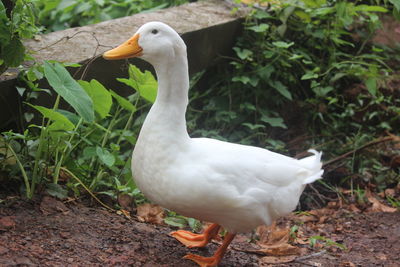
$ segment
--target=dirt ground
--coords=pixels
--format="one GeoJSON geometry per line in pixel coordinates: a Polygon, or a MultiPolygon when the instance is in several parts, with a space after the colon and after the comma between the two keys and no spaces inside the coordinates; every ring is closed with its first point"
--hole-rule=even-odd
{"type": "MultiPolygon", "coordinates": [[[[174,229],[165,226],[139,222],[135,217],[129,218],[106,210],[100,207],[89,207],[80,203],[65,203],[47,196],[39,202],[27,202],[16,197],[7,199],[0,204],[0,266],[197,266],[182,257],[189,252],[210,256],[217,247],[218,240],[202,249],[187,249],[167,234],[174,229]]],[[[297,241],[288,246],[295,248],[296,252],[301,251],[300,255],[282,256],[270,255],[263,253],[259,245],[249,242],[250,236],[239,235],[235,239],[220,266],[270,266],[274,261],[277,266],[400,266],[400,231],[400,212],[356,212],[338,207],[330,207],[295,215],[293,214],[280,221],[279,225],[298,225],[297,241]],[[312,249],[308,241],[311,236],[321,236],[327,239],[323,242],[317,243],[312,249]],[[330,246],[326,240],[347,246],[345,250],[334,245],[330,246]]]]}

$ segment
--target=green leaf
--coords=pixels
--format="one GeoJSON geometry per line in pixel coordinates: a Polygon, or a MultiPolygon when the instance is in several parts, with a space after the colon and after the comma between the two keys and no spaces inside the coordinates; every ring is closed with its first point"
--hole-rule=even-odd
{"type": "Polygon", "coordinates": [[[46,61],[44,63],[44,70],[45,76],[52,87],[65,101],[72,106],[75,110],[85,121],[90,122],[94,122],[94,115],[93,102],[84,89],[80,86],[78,82],[74,80],[65,68],[59,63],[50,63],[46,61]]]}
{"type": "Polygon", "coordinates": [[[57,127],[53,126],[53,130],[59,130],[70,131],[74,129],[74,124],[63,115],[60,113],[52,109],[49,109],[45,107],[34,105],[32,105],[28,103],[28,105],[29,105],[37,110],[46,118],[56,123],[57,127]]]}
{"type": "Polygon", "coordinates": [[[165,223],[169,225],[181,228],[183,228],[187,226],[187,222],[184,218],[176,217],[166,217],[164,220],[165,223]]]}
{"type": "Polygon", "coordinates": [[[250,50],[246,49],[241,49],[237,47],[234,47],[233,49],[236,53],[240,59],[244,60],[245,59],[251,58],[253,54],[254,53],[250,50]]]}
{"type": "Polygon", "coordinates": [[[151,72],[147,71],[141,73],[140,69],[133,65],[129,65],[129,79],[119,78],[117,80],[133,88],[138,91],[141,97],[154,104],[157,94],[158,84],[151,72]]]}
{"type": "Polygon", "coordinates": [[[282,41],[276,41],[271,43],[273,44],[273,45],[279,48],[285,48],[285,49],[290,47],[294,45],[294,42],[287,43],[282,41]]]}
{"type": "Polygon", "coordinates": [[[246,84],[250,83],[250,78],[247,76],[236,76],[232,78],[232,81],[235,82],[240,82],[244,84],[246,84]]]}
{"type": "Polygon", "coordinates": [[[275,69],[272,65],[267,65],[269,66],[259,68],[257,71],[258,76],[263,80],[265,81],[269,81],[270,78],[272,73],[276,70],[275,69]]]}
{"type": "Polygon", "coordinates": [[[301,59],[305,56],[302,55],[294,54],[288,59],[293,60],[301,59]]]}
{"type": "Polygon", "coordinates": [[[273,18],[273,16],[272,16],[267,12],[263,10],[256,10],[256,11],[253,15],[254,17],[258,19],[262,19],[273,18]]]}
{"type": "Polygon", "coordinates": [[[13,38],[4,48],[4,49],[1,53],[3,57],[4,61],[7,66],[16,67],[20,65],[24,59],[25,49],[21,41],[17,38],[13,38]]]}
{"type": "Polygon", "coordinates": [[[64,62],[61,64],[65,67],[72,67],[77,68],[82,66],[81,64],[77,63],[68,62],[64,62]]]}
{"type": "Polygon", "coordinates": [[[400,11],[400,1],[398,0],[389,0],[389,2],[393,4],[398,11],[400,11]]]}
{"type": "Polygon", "coordinates": [[[274,127],[278,127],[282,128],[287,129],[287,127],[284,123],[283,119],[279,117],[271,117],[265,114],[263,114],[260,119],[262,121],[267,123],[271,126],[274,127]]]}
{"type": "Polygon", "coordinates": [[[321,87],[317,86],[317,87],[311,89],[315,92],[316,95],[320,97],[324,97],[330,92],[334,90],[335,89],[331,86],[321,87]]]}
{"type": "Polygon", "coordinates": [[[335,74],[333,78],[330,79],[330,83],[333,83],[341,79],[342,78],[347,76],[348,74],[340,72],[339,72],[335,74]]]}
{"type": "Polygon", "coordinates": [[[188,224],[193,231],[198,231],[202,228],[202,224],[197,220],[193,218],[186,218],[188,224]]]}
{"type": "Polygon", "coordinates": [[[257,110],[256,106],[251,103],[247,102],[240,104],[240,108],[241,110],[243,109],[252,111],[256,111],[257,110]]]}
{"type": "Polygon", "coordinates": [[[336,37],[332,37],[332,41],[333,41],[338,45],[345,45],[353,47],[354,47],[356,46],[352,43],[336,37]]]}
{"type": "Polygon", "coordinates": [[[119,95],[113,91],[112,90],[108,92],[112,93],[111,94],[113,98],[114,97],[117,101],[120,106],[126,110],[133,112],[134,112],[136,111],[136,107],[126,99],[119,95]]]}
{"type": "Polygon", "coordinates": [[[77,125],[78,124],[80,119],[81,119],[81,117],[75,113],[71,112],[67,110],[59,109],[56,110],[56,111],[64,116],[75,125],[77,125]]]}
{"type": "Polygon", "coordinates": [[[309,71],[301,77],[301,80],[305,80],[318,78],[318,74],[311,71],[309,71]]]}
{"type": "Polygon", "coordinates": [[[83,158],[88,159],[95,157],[97,155],[96,150],[96,149],[97,148],[93,147],[87,146],[89,147],[85,147],[85,149],[84,149],[82,154],[83,156],[83,158]]]}
{"type": "Polygon", "coordinates": [[[251,30],[258,33],[262,32],[266,32],[269,28],[269,25],[264,23],[261,24],[249,27],[246,28],[250,30],[251,30]]]}
{"type": "Polygon", "coordinates": [[[115,162],[115,157],[109,151],[105,149],[100,147],[96,147],[96,153],[102,163],[103,163],[109,167],[113,166],[115,162]]]}
{"type": "Polygon", "coordinates": [[[369,93],[373,96],[376,97],[377,89],[377,81],[375,77],[372,77],[368,78],[365,82],[365,84],[369,93]]]}
{"type": "Polygon", "coordinates": [[[254,87],[256,87],[257,86],[259,82],[259,78],[252,76],[254,77],[242,76],[236,76],[232,78],[233,83],[234,82],[240,82],[244,84],[249,84],[254,87]]]}
{"type": "Polygon", "coordinates": [[[303,0],[306,5],[306,7],[317,8],[325,4],[326,2],[326,0],[303,0]]]}
{"type": "Polygon", "coordinates": [[[358,5],[354,7],[355,12],[356,11],[367,12],[387,12],[389,11],[385,8],[380,6],[362,5],[358,5]]]}
{"type": "Polygon", "coordinates": [[[261,128],[265,128],[265,125],[259,124],[246,123],[242,123],[242,125],[247,127],[251,130],[253,131],[261,128]]]}
{"type": "Polygon", "coordinates": [[[110,92],[100,83],[97,80],[93,79],[89,82],[80,80],[78,82],[83,88],[87,93],[93,101],[94,109],[100,117],[102,119],[109,115],[110,110],[112,105],[112,97],[110,92]]]}
{"type": "Polygon", "coordinates": [[[68,190],[64,189],[61,185],[52,183],[48,183],[50,184],[47,184],[47,193],[54,197],[58,198],[62,200],[67,198],[68,196],[68,190]]]}
{"type": "Polygon", "coordinates": [[[292,100],[292,96],[290,92],[288,90],[286,86],[279,81],[273,81],[275,82],[270,82],[272,83],[271,86],[278,91],[281,95],[290,100],[292,100]]]}
{"type": "Polygon", "coordinates": [[[300,10],[297,10],[293,13],[297,16],[303,21],[307,23],[310,23],[311,22],[311,18],[310,14],[300,10]]]}

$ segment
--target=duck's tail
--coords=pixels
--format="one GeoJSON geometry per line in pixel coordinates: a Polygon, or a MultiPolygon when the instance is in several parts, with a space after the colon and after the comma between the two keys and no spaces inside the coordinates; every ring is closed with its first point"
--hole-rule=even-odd
{"type": "Polygon", "coordinates": [[[319,152],[313,149],[311,149],[307,151],[314,154],[314,155],[305,158],[300,160],[301,161],[303,166],[304,166],[311,171],[311,175],[306,178],[303,182],[303,184],[308,184],[313,182],[321,178],[324,172],[322,168],[322,161],[321,163],[322,152],[319,152]]]}

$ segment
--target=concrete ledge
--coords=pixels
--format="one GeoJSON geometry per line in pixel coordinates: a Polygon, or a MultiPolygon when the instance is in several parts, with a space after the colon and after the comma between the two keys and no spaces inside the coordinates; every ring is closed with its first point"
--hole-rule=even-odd
{"type": "Polygon", "coordinates": [[[167,23],[181,34],[197,31],[214,26],[223,24],[237,20],[238,16],[231,13],[231,8],[222,1],[200,1],[150,13],[143,13],[86,26],[68,29],[43,35],[36,39],[26,41],[25,44],[30,50],[39,52],[34,56],[38,61],[53,59],[63,62],[82,62],[111,48],[121,43],[133,35],[138,28],[145,23],[151,21],[161,21],[167,23]]]}
{"type": "MultiPolygon", "coordinates": [[[[79,70],[72,70],[75,78],[92,79],[97,79],[109,88],[125,91],[124,86],[114,78],[127,76],[127,60],[113,61],[106,61],[100,57],[103,52],[118,45],[133,35],[140,26],[149,21],[161,21],[167,23],[181,34],[188,47],[189,69],[191,74],[199,71],[214,63],[219,55],[226,55],[230,53],[236,37],[241,29],[241,19],[243,13],[232,14],[232,7],[224,1],[200,1],[150,13],[142,13],[127,17],[112,20],[92,25],[74,28],[42,35],[34,39],[25,41],[26,47],[34,53],[34,57],[37,61],[52,60],[63,62],[77,62],[87,64],[79,70]]],[[[0,125],[3,125],[11,119],[18,120],[19,105],[5,105],[9,103],[20,103],[15,89],[17,72],[8,69],[0,78],[0,88],[2,97],[0,99],[0,125]]],[[[151,68],[140,60],[134,58],[133,62],[144,68],[151,68]]],[[[40,104],[46,103],[50,99],[38,99],[40,104]]]]}

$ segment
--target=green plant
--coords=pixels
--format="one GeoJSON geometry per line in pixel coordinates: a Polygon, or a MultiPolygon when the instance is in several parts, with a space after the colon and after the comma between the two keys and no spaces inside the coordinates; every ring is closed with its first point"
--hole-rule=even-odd
{"type": "Polygon", "coordinates": [[[171,226],[175,227],[184,228],[188,226],[193,230],[191,231],[200,231],[202,227],[202,224],[197,220],[192,218],[188,218],[177,214],[177,213],[168,210],[166,218],[164,220],[165,223],[171,226]]]}
{"type": "Polygon", "coordinates": [[[391,204],[390,205],[398,209],[400,209],[400,199],[395,199],[397,198],[387,195],[389,196],[386,196],[387,201],[391,204]]]}
{"type": "Polygon", "coordinates": [[[0,75],[9,67],[16,67],[21,64],[25,57],[25,48],[22,42],[22,38],[32,38],[39,30],[36,24],[35,8],[32,1],[26,0],[15,0],[11,5],[6,8],[2,2],[0,2],[0,75]]]}
{"type": "MultiPolygon", "coordinates": [[[[200,86],[211,88],[201,93],[192,92],[192,102],[194,114],[188,116],[190,129],[204,129],[200,131],[192,130],[194,135],[206,135],[246,144],[253,144],[282,151],[305,151],[310,144],[318,143],[318,149],[323,150],[325,159],[346,153],[353,150],[352,158],[344,163],[351,173],[364,174],[367,170],[375,175],[362,176],[383,184],[393,180],[378,181],[379,172],[370,156],[357,149],[389,132],[398,132],[400,123],[400,102],[396,89],[390,85],[390,80],[399,78],[392,68],[398,63],[397,50],[373,44],[371,40],[376,30],[381,26],[380,15],[397,9],[398,4],[387,1],[381,3],[368,1],[290,0],[292,1],[280,1],[279,5],[273,6],[267,11],[254,8],[244,23],[245,30],[233,49],[235,58],[228,58],[229,65],[219,66],[205,73],[200,86]],[[303,138],[300,146],[296,141],[298,137],[303,138]],[[203,104],[204,108],[202,113],[196,112],[203,104]]],[[[399,174],[394,180],[400,179],[399,174]]],[[[384,176],[390,171],[386,170],[384,176]]]]}
{"type": "Polygon", "coordinates": [[[365,205],[367,199],[366,198],[366,191],[357,187],[357,189],[353,190],[355,195],[356,201],[359,205],[365,205]]]}
{"type": "Polygon", "coordinates": [[[310,244],[311,247],[315,247],[315,246],[319,240],[323,245],[324,246],[331,247],[333,246],[338,248],[342,250],[347,250],[347,247],[343,244],[338,243],[328,238],[321,236],[313,236],[309,238],[310,244]]]}
{"type": "Polygon", "coordinates": [[[87,1],[83,0],[54,0],[50,1],[35,1],[39,11],[39,21],[45,26],[48,31],[54,31],[72,27],[81,26],[130,15],[146,11],[152,11],[174,5],[179,5],[188,1],[182,0],[173,0],[165,1],[145,0],[91,0],[87,1]]]}
{"type": "MultiPolygon", "coordinates": [[[[78,194],[77,187],[84,186],[85,190],[100,192],[114,197],[118,196],[113,190],[141,197],[132,180],[130,170],[126,165],[129,160],[131,147],[135,142],[135,137],[138,133],[138,125],[132,127],[134,117],[140,109],[148,106],[149,101],[154,101],[157,88],[157,84],[153,76],[148,72],[143,73],[133,65],[129,67],[130,79],[120,79],[124,82],[134,87],[137,91],[129,96],[130,101],[107,89],[96,80],[86,81],[81,80],[77,81],[72,78],[64,66],[56,62],[45,62],[43,66],[38,66],[28,70],[24,79],[29,87],[18,89],[27,98],[27,106],[37,111],[36,115],[42,118],[42,124],[31,123],[22,134],[11,132],[2,133],[3,152],[4,158],[1,165],[3,169],[8,170],[11,176],[23,176],[26,194],[29,199],[34,195],[36,187],[40,185],[48,186],[48,192],[52,194],[65,194],[61,187],[55,186],[61,181],[78,194]],[[45,77],[56,94],[54,103],[52,108],[28,103],[39,94],[46,94],[50,91],[38,88],[38,79],[45,77]],[[60,108],[61,99],[68,103],[75,112],[60,108]]],[[[30,114],[26,118],[33,119],[30,114]]]]}
{"type": "Polygon", "coordinates": [[[297,237],[298,232],[299,228],[299,225],[293,225],[290,229],[289,235],[291,240],[295,240],[297,237]]]}

